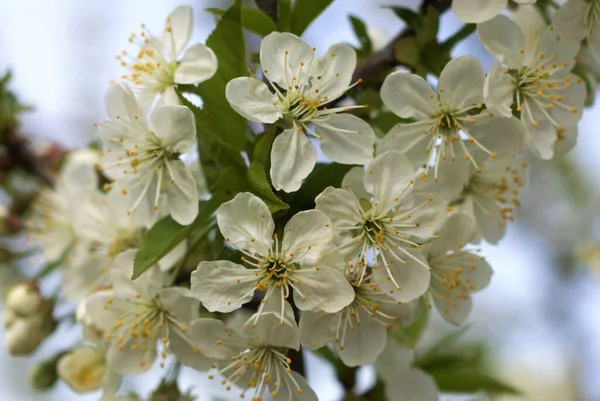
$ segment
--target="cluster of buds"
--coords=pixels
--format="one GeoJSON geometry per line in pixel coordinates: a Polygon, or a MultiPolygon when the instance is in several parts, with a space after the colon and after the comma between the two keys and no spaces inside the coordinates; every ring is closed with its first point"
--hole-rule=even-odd
{"type": "Polygon", "coordinates": [[[10,353],[15,356],[23,356],[31,354],[41,343],[46,337],[52,333],[56,324],[52,317],[52,313],[54,306],[54,301],[50,299],[44,299],[41,295],[38,287],[35,283],[29,282],[20,282],[10,289],[7,295],[4,319],[4,324],[6,331],[5,339],[7,347],[10,353]]]}

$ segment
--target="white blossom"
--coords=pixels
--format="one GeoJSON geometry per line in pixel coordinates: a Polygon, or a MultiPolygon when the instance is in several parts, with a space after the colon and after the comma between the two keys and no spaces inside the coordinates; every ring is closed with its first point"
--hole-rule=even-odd
{"type": "Polygon", "coordinates": [[[139,44],[140,49],[137,54],[130,56],[125,50],[117,58],[121,64],[129,68],[129,74],[122,77],[133,84],[142,107],[146,107],[152,104],[157,96],[161,96],[158,104],[175,105],[181,104],[174,89],[176,84],[198,84],[211,78],[216,73],[218,65],[214,51],[202,44],[198,43],[186,49],[193,30],[193,12],[190,6],[180,6],[173,11],[167,19],[164,31],[161,37],[153,36],[143,23],[141,36],[131,35],[128,42],[139,44]]]}
{"type": "Polygon", "coordinates": [[[85,393],[94,391],[106,387],[105,393],[110,393],[112,389],[118,388],[120,381],[120,377],[111,370],[107,365],[105,355],[103,351],[91,346],[86,345],[76,348],[60,358],[57,364],[57,372],[59,377],[72,389],[77,393],[85,393]]]}
{"type": "Polygon", "coordinates": [[[187,290],[180,287],[163,288],[163,275],[156,265],[134,281],[129,280],[133,266],[133,261],[136,250],[130,249],[120,254],[116,259],[112,278],[113,290],[95,293],[85,301],[85,309],[87,317],[92,326],[103,332],[106,340],[110,342],[106,356],[108,364],[118,374],[138,374],[146,372],[158,356],[157,343],[160,343],[161,366],[164,366],[164,359],[171,353],[175,354],[180,362],[200,370],[207,369],[212,361],[202,355],[196,345],[191,342],[189,335],[189,324],[199,316],[199,301],[189,295],[187,290]],[[126,275],[119,265],[130,267],[126,275]]]}
{"type": "MultiPolygon", "coordinates": [[[[486,21],[498,15],[508,4],[508,0],[452,0],[452,8],[457,17],[463,22],[472,23],[478,23],[486,21]]],[[[528,5],[535,4],[536,0],[514,0],[515,3],[523,5],[528,5]]]]}
{"type": "Polygon", "coordinates": [[[380,355],[375,365],[378,374],[385,384],[385,394],[387,399],[397,401],[439,401],[439,396],[437,386],[433,378],[423,371],[412,367],[413,359],[410,350],[402,347],[389,340],[385,349],[380,355]]]}
{"type": "Polygon", "coordinates": [[[521,147],[525,133],[523,125],[515,117],[505,118],[482,109],[484,101],[483,91],[485,75],[479,62],[471,56],[461,56],[449,62],[439,76],[437,94],[425,80],[416,75],[401,71],[390,74],[385,80],[381,89],[381,96],[384,103],[392,112],[403,118],[413,118],[415,122],[394,126],[377,147],[378,154],[393,149],[404,153],[418,166],[426,165],[423,177],[427,177],[429,168],[433,167],[436,179],[439,167],[443,168],[447,159],[451,161],[461,158],[469,159],[476,168],[481,168],[481,163],[487,159],[499,157],[516,152],[521,147]]]}
{"type": "Polygon", "coordinates": [[[351,170],[344,180],[344,189],[328,187],[316,198],[317,209],[323,211],[331,218],[340,250],[350,263],[348,271],[358,271],[359,283],[367,276],[369,257],[373,260],[373,277],[382,290],[389,292],[396,301],[408,302],[422,295],[428,287],[430,275],[428,264],[419,249],[421,242],[429,240],[443,224],[446,218],[445,205],[441,198],[435,198],[428,194],[412,193],[412,187],[414,183],[412,162],[403,155],[395,151],[389,151],[376,157],[364,172],[358,168],[351,170]]]}
{"type": "Polygon", "coordinates": [[[317,152],[307,136],[316,138],[320,143],[323,153],[333,161],[344,164],[362,164],[369,161],[373,154],[374,132],[368,124],[358,117],[341,113],[350,109],[365,106],[343,106],[331,108],[325,107],[340,97],[356,84],[350,85],[356,64],[356,53],[349,45],[341,44],[332,45],[322,57],[314,56],[315,49],[293,34],[273,32],[264,38],[261,45],[260,60],[264,75],[275,92],[271,92],[267,84],[256,78],[240,77],[229,82],[226,89],[226,96],[232,108],[250,121],[270,124],[280,121],[286,128],[274,141],[271,153],[271,168],[270,173],[275,189],[293,193],[299,189],[303,180],[313,169],[317,159],[317,152]]]}
{"type": "Polygon", "coordinates": [[[507,158],[489,161],[483,173],[477,173],[465,163],[462,172],[456,172],[456,179],[466,183],[460,195],[454,200],[450,202],[452,208],[473,218],[476,224],[473,236],[468,242],[479,242],[483,237],[488,243],[496,244],[504,235],[507,223],[514,220],[515,209],[520,205],[518,198],[519,193],[527,184],[529,166],[527,162],[507,158]]]}
{"type": "Polygon", "coordinates": [[[374,364],[387,343],[387,329],[394,323],[409,325],[416,317],[416,309],[419,304],[417,300],[406,304],[402,304],[391,297],[388,292],[383,290],[373,281],[371,276],[361,277],[359,270],[352,270],[345,276],[354,289],[355,295],[352,303],[337,313],[313,312],[306,311],[302,313],[299,324],[300,340],[303,346],[312,349],[322,348],[327,342],[332,342],[340,359],[348,366],[354,366],[374,364]]]}
{"type": "Polygon", "coordinates": [[[85,151],[73,151],[67,158],[57,178],[53,189],[47,188],[41,191],[34,205],[34,214],[29,224],[32,239],[41,241],[42,250],[47,260],[56,261],[68,253],[72,253],[77,240],[75,229],[78,223],[76,218],[81,202],[97,191],[98,177],[94,166],[98,160],[97,152],[85,151]]]}
{"type": "Polygon", "coordinates": [[[190,224],[198,213],[198,191],[193,175],[183,162],[179,159],[180,155],[191,150],[195,143],[196,133],[195,118],[189,108],[182,106],[158,106],[151,112],[148,123],[132,92],[124,84],[112,84],[105,95],[106,106],[110,119],[98,124],[98,135],[102,138],[103,150],[101,161],[101,170],[116,181],[112,188],[126,194],[131,191],[134,195],[133,202],[129,207],[128,212],[132,212],[143,202],[150,202],[157,211],[162,198],[168,211],[174,220],[183,225],[190,224]]]}
{"type": "Polygon", "coordinates": [[[459,213],[450,216],[444,228],[440,231],[439,236],[423,247],[423,251],[431,268],[431,278],[429,290],[435,305],[443,318],[448,322],[454,325],[460,325],[464,322],[471,310],[472,306],[471,293],[481,290],[489,284],[493,272],[484,258],[477,254],[476,250],[464,248],[473,236],[475,223],[472,217],[459,213]]]}
{"type": "Polygon", "coordinates": [[[485,103],[489,110],[501,116],[511,117],[514,111],[520,112],[521,120],[527,128],[527,142],[531,150],[539,157],[546,159],[553,157],[556,139],[567,129],[574,128],[581,117],[586,94],[585,86],[580,78],[574,76],[568,73],[575,65],[575,58],[579,49],[578,43],[566,41],[549,28],[540,39],[536,48],[525,48],[525,36],[516,23],[504,16],[498,16],[488,22],[478,25],[478,33],[481,43],[498,61],[490,70],[485,83],[485,103]]]}
{"type": "MultiPolygon", "coordinates": [[[[206,355],[219,360],[216,364],[216,373],[223,377],[221,382],[228,391],[232,385],[242,388],[241,396],[251,393],[251,400],[262,400],[267,393],[276,401],[318,401],[317,396],[302,376],[290,369],[291,360],[287,356],[288,349],[299,349],[298,334],[291,307],[283,301],[284,314],[282,318],[278,309],[269,309],[263,313],[264,325],[256,327],[249,321],[241,327],[227,327],[221,320],[200,318],[192,323],[192,337],[206,355]]],[[[214,374],[210,373],[209,378],[214,378],[214,374]]]]}
{"type": "Polygon", "coordinates": [[[585,39],[587,47],[598,65],[600,62],[600,0],[568,0],[558,9],[553,18],[553,27],[555,28],[556,34],[560,36],[562,40],[577,43],[585,39]]]}
{"type": "Polygon", "coordinates": [[[191,290],[200,300],[205,308],[212,312],[232,312],[251,300],[256,290],[264,291],[264,299],[254,320],[255,325],[265,307],[272,303],[284,302],[289,296],[292,288],[295,305],[302,310],[337,312],[352,302],[354,291],[342,274],[334,268],[321,264],[324,254],[332,247],[333,232],[330,219],[321,211],[311,210],[301,212],[292,217],[284,228],[282,240],[274,233],[275,225],[268,208],[262,200],[249,193],[240,193],[232,200],[221,205],[217,212],[217,221],[219,228],[227,243],[243,254],[242,260],[248,267],[225,260],[200,262],[197,269],[191,276],[191,290]]]}

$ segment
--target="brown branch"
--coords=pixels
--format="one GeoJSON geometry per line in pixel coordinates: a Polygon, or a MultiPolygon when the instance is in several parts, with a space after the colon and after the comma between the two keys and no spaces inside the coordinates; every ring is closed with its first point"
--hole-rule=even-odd
{"type": "MultiPolygon", "coordinates": [[[[362,77],[365,85],[370,86],[378,83],[377,79],[381,73],[403,64],[398,61],[396,57],[396,48],[401,40],[415,35],[413,30],[407,28],[401,32],[395,37],[382,49],[374,53],[363,63],[355,70],[354,77],[355,81],[362,77]]],[[[451,0],[423,0],[419,10],[421,14],[425,14],[429,7],[433,7],[440,14],[449,9],[451,5],[451,0]]]]}

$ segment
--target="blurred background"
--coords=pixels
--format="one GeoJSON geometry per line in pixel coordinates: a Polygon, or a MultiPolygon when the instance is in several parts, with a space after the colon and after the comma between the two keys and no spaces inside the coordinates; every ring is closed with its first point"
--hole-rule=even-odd
{"type": "MultiPolygon", "coordinates": [[[[482,250],[495,271],[491,285],[476,296],[470,326],[462,340],[482,345],[497,377],[523,391],[523,398],[502,396],[493,399],[500,401],[528,400],[535,401],[600,401],[600,286],[600,228],[598,224],[600,205],[600,143],[596,138],[600,115],[596,107],[587,109],[579,126],[580,136],[574,151],[551,161],[533,163],[530,189],[524,192],[523,201],[516,223],[510,226],[507,235],[498,246],[482,245],[482,250]]],[[[103,96],[110,80],[119,78],[123,71],[114,56],[122,50],[129,50],[128,36],[144,23],[154,32],[162,30],[164,19],[180,3],[194,6],[196,26],[192,40],[204,41],[215,25],[214,17],[202,9],[209,7],[227,8],[228,0],[167,1],[163,0],[114,0],[92,1],[62,0],[23,0],[16,2],[4,0],[0,3],[0,74],[10,67],[13,71],[12,88],[23,102],[35,108],[23,116],[23,130],[38,138],[47,138],[69,148],[82,146],[89,142],[93,122],[105,118],[103,96]]],[[[348,20],[348,14],[357,13],[369,26],[376,45],[399,32],[404,24],[390,11],[380,6],[393,4],[416,8],[420,0],[337,0],[304,34],[304,39],[319,49],[337,42],[357,43],[348,20]]],[[[27,372],[32,363],[65,346],[67,338],[77,339],[77,328],[62,327],[60,333],[41,347],[32,358],[14,359],[0,346],[0,400],[98,400],[98,394],[79,396],[61,383],[49,393],[33,394],[27,385],[27,372]]],[[[337,401],[341,395],[332,370],[315,357],[308,356],[308,378],[322,401],[337,401]]],[[[217,383],[209,382],[204,374],[184,370],[181,382],[182,389],[192,388],[204,399],[238,399],[222,391],[217,383]]],[[[456,49],[455,55],[475,54],[487,70],[493,61],[472,35],[456,49]]],[[[125,382],[125,389],[149,390],[161,378],[157,367],[143,382],[134,378],[125,382]]],[[[432,342],[454,329],[434,315],[425,342],[432,342]]],[[[440,35],[449,36],[462,25],[449,11],[443,16],[440,35]]],[[[367,368],[360,372],[359,386],[373,381],[373,372],[367,368]]],[[[258,37],[250,35],[249,46],[258,49],[258,37]]]]}

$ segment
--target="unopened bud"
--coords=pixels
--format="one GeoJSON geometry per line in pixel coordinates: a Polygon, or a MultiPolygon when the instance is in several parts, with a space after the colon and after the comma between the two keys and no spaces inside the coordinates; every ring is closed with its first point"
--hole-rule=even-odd
{"type": "Polygon", "coordinates": [[[55,328],[55,323],[49,315],[45,314],[40,314],[29,317],[21,318],[16,318],[9,327],[6,332],[5,339],[6,344],[11,355],[16,356],[25,356],[31,354],[39,345],[55,328]]]}
{"type": "Polygon", "coordinates": [[[30,282],[21,282],[12,287],[7,294],[6,305],[17,314],[24,317],[31,316],[39,312],[43,300],[36,285],[30,282]]]}
{"type": "Polygon", "coordinates": [[[4,327],[9,328],[11,327],[14,322],[18,319],[18,317],[15,312],[11,309],[9,308],[5,308],[4,310],[3,319],[4,327]]]}
{"type": "Polygon", "coordinates": [[[95,348],[88,346],[82,346],[61,357],[58,362],[57,367],[58,376],[70,387],[77,393],[82,393],[91,392],[102,388],[108,379],[110,371],[106,363],[105,355],[95,348]]]}
{"type": "Polygon", "coordinates": [[[52,357],[54,358],[36,364],[30,372],[29,379],[29,383],[32,388],[36,390],[47,390],[54,386],[58,378],[57,369],[57,365],[58,357],[52,357]]]}

